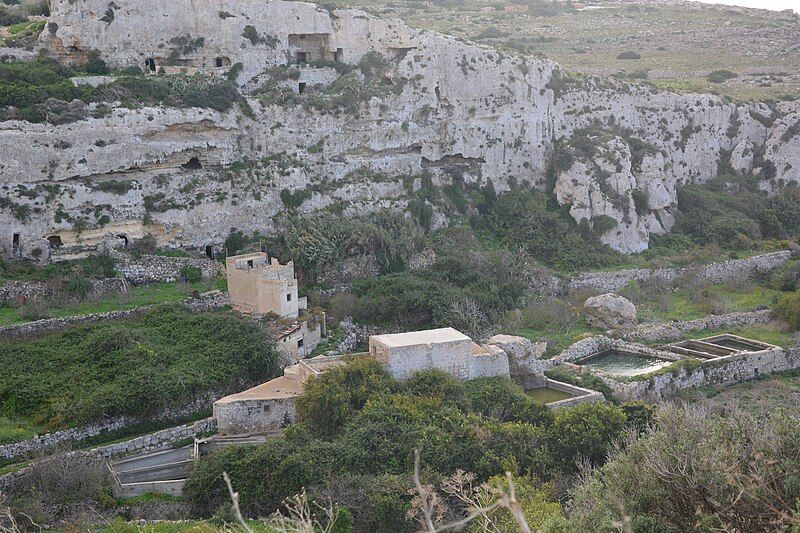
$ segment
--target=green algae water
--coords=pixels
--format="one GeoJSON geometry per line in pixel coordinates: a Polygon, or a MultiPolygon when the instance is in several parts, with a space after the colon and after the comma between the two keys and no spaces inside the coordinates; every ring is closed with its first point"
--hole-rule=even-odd
{"type": "Polygon", "coordinates": [[[627,377],[645,374],[649,373],[672,364],[672,361],[663,360],[653,357],[625,352],[621,352],[613,350],[608,350],[581,362],[579,364],[616,376],[627,377]]]}
{"type": "Polygon", "coordinates": [[[539,387],[541,388],[530,389],[525,392],[536,402],[541,404],[545,404],[570,398],[573,396],[566,392],[561,391],[546,387],[539,387]]]}

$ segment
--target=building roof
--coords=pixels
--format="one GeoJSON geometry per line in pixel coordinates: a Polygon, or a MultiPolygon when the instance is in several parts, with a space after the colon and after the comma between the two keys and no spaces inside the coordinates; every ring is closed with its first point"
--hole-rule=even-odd
{"type": "Polygon", "coordinates": [[[456,342],[471,341],[470,337],[467,336],[453,328],[444,328],[411,332],[395,334],[374,335],[370,337],[370,341],[375,341],[385,346],[390,347],[413,346],[456,342]]]}
{"type": "Polygon", "coordinates": [[[214,403],[230,403],[238,401],[292,398],[302,393],[304,389],[304,384],[300,382],[285,376],[281,376],[252,388],[239,393],[227,396],[214,403]]]}

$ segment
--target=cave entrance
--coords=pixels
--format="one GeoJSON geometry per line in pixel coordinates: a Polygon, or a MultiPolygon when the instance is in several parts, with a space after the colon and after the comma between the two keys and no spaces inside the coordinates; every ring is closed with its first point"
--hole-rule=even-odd
{"type": "Polygon", "coordinates": [[[344,53],[343,52],[343,48],[337,48],[334,54],[334,61],[339,62],[343,62],[344,53]]]}
{"type": "Polygon", "coordinates": [[[222,56],[223,57],[217,57],[215,60],[215,66],[218,68],[227,67],[231,65],[231,61],[230,58],[222,56]]]}
{"type": "Polygon", "coordinates": [[[54,235],[47,237],[47,238],[50,248],[55,249],[56,249],[62,246],[63,244],[61,237],[58,235],[54,235]]]}
{"type": "Polygon", "coordinates": [[[186,163],[182,165],[182,168],[189,170],[193,170],[202,169],[202,165],[198,158],[199,157],[191,157],[186,163]]]}
{"type": "Polygon", "coordinates": [[[14,233],[12,237],[12,251],[13,255],[17,255],[19,253],[20,249],[20,233],[14,233]]]}
{"type": "Polygon", "coordinates": [[[214,253],[212,245],[206,245],[205,248],[205,253],[208,258],[213,260],[214,258],[214,253]]]}
{"type": "Polygon", "coordinates": [[[147,71],[151,72],[155,72],[156,70],[156,64],[154,59],[153,58],[149,58],[145,60],[145,67],[147,71]]]}
{"type": "Polygon", "coordinates": [[[299,82],[298,85],[298,93],[300,94],[304,94],[305,90],[306,90],[307,84],[306,82],[299,82]]]}
{"type": "Polygon", "coordinates": [[[123,242],[123,247],[126,248],[128,247],[129,242],[128,237],[124,234],[120,234],[116,236],[123,242]]]}
{"type": "Polygon", "coordinates": [[[297,63],[303,64],[307,64],[308,63],[308,59],[309,53],[304,51],[300,52],[297,52],[297,63]]]}

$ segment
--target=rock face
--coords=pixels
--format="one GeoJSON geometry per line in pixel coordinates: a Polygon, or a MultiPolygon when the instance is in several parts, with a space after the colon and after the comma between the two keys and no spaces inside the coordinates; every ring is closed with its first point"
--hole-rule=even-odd
{"type": "Polygon", "coordinates": [[[594,327],[600,327],[608,329],[629,325],[636,323],[637,313],[635,305],[624,297],[611,293],[608,293],[588,298],[584,304],[584,313],[589,324],[594,327]]]}
{"type": "Polygon", "coordinates": [[[585,220],[608,245],[627,253],[645,249],[650,235],[671,229],[678,185],[709,181],[729,152],[731,164],[763,173],[762,188],[771,192],[800,179],[800,135],[796,135],[800,102],[735,105],[707,95],[678,94],[598,79],[569,80],[552,61],[507,55],[432,32],[412,30],[397,20],[385,21],[355,10],[327,10],[303,2],[228,0],[215,4],[148,0],[54,0],[51,18],[39,41],[50,54],[68,62],[96,49],[113,66],[151,68],[186,68],[216,75],[241,62],[238,79],[254,113],[200,109],[113,107],[111,114],[97,113],[96,104],[88,105],[86,119],[61,125],[0,122],[0,193],[9,199],[0,209],[0,245],[7,255],[42,257],[99,242],[107,235],[125,239],[149,232],[163,245],[202,247],[219,245],[232,228],[270,233],[289,193],[299,197],[301,213],[336,205],[345,215],[407,206],[422,180],[405,182],[399,177],[431,174],[434,185],[445,186],[460,178],[469,184],[491,182],[499,192],[521,184],[545,190],[559,144],[588,133],[592,149],[573,155],[570,165],[556,165],[555,195],[578,222],[585,220]],[[375,80],[357,71],[342,75],[330,66],[355,65],[370,52],[378,52],[388,64],[375,80]],[[288,62],[300,75],[275,78],[274,69],[288,62]],[[293,97],[275,98],[274,84],[293,97]],[[354,105],[343,109],[336,103],[355,98],[354,105]]]}

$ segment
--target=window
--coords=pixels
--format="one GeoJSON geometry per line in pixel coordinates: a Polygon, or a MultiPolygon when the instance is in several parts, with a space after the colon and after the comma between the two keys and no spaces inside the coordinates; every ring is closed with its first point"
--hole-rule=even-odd
{"type": "Polygon", "coordinates": [[[304,339],[299,339],[297,342],[297,346],[298,348],[302,348],[304,345],[304,339]]]}
{"type": "Polygon", "coordinates": [[[292,300],[292,296],[291,294],[287,294],[286,298],[287,302],[293,301],[292,300]]]}

